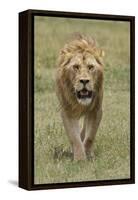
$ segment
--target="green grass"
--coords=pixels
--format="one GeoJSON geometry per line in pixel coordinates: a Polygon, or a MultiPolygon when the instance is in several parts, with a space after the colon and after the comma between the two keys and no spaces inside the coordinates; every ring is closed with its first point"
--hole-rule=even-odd
{"type": "Polygon", "coordinates": [[[35,184],[79,181],[117,179],[128,178],[130,177],[130,127],[130,113],[129,109],[130,101],[129,74],[130,76],[129,45],[129,23],[125,22],[101,21],[72,19],[36,17],[35,20],[35,139],[34,143],[35,151],[35,184]],[[94,145],[95,159],[81,162],[76,162],[72,160],[72,156],[70,152],[70,145],[63,126],[60,116],[58,100],[55,94],[54,79],[54,75],[56,67],[56,60],[58,56],[59,49],[65,44],[69,36],[72,32],[79,32],[91,35],[97,40],[99,44],[105,51],[104,89],[103,114],[102,122],[101,123],[96,136],[96,140],[94,145]]]}

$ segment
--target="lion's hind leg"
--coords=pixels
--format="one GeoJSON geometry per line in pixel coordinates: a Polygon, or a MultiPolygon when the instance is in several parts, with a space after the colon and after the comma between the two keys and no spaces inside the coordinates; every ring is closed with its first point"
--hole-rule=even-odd
{"type": "Polygon", "coordinates": [[[86,121],[84,117],[83,121],[83,125],[80,133],[81,141],[83,142],[85,138],[86,126],[86,121]]]}
{"type": "Polygon", "coordinates": [[[86,155],[89,156],[94,154],[93,151],[93,145],[96,134],[97,131],[102,117],[102,110],[100,109],[96,114],[94,113],[89,113],[86,118],[86,128],[85,137],[83,141],[84,146],[86,155]]]}

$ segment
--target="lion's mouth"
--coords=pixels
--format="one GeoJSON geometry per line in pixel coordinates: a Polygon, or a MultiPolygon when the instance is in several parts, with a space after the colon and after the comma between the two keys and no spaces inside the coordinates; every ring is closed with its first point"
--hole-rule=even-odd
{"type": "Polygon", "coordinates": [[[93,92],[88,90],[84,88],[82,90],[78,91],[77,92],[77,98],[80,99],[92,98],[93,92]]]}

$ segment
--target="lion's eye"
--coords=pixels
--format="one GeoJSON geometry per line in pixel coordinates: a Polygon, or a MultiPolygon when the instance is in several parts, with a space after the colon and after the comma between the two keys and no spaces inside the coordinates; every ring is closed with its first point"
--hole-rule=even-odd
{"type": "Polygon", "coordinates": [[[76,70],[80,69],[79,68],[79,65],[75,64],[74,66],[73,64],[73,68],[76,70]]]}
{"type": "Polygon", "coordinates": [[[88,69],[91,70],[95,69],[94,68],[94,65],[88,65],[88,69]]]}

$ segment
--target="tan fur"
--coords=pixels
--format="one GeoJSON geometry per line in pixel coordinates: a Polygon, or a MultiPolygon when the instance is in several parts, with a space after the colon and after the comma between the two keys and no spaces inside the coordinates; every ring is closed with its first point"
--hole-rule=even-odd
{"type": "Polygon", "coordinates": [[[102,116],[102,109],[103,87],[103,65],[102,58],[104,54],[102,50],[96,47],[95,41],[91,38],[79,35],[80,36],[66,44],[60,52],[57,69],[56,80],[56,88],[57,94],[61,107],[61,114],[63,121],[65,129],[67,133],[72,146],[75,160],[80,160],[85,159],[87,154],[89,154],[97,130],[102,116]],[[81,91],[84,86],[93,94],[92,98],[80,99],[76,96],[77,91],[81,91]],[[79,122],[80,116],[84,116],[84,123],[82,131],[80,129],[79,122]],[[88,80],[89,82],[85,85],[82,84],[80,80],[88,80]]]}

